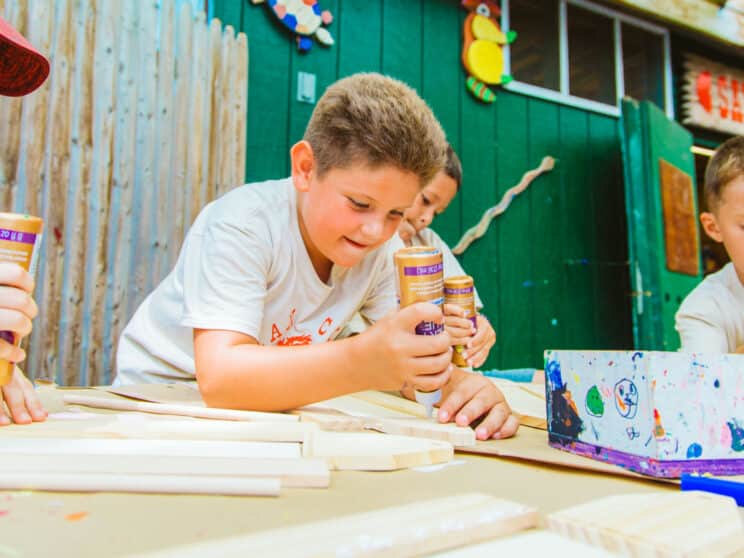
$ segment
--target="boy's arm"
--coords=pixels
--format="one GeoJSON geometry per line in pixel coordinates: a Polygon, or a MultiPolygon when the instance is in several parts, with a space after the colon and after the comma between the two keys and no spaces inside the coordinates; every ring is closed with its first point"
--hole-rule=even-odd
{"type": "Polygon", "coordinates": [[[416,336],[413,328],[421,321],[442,321],[441,313],[435,305],[416,304],[385,318],[363,333],[352,338],[315,345],[280,347],[258,345],[256,338],[240,333],[221,330],[194,330],[194,351],[198,384],[205,401],[209,406],[274,411],[290,409],[345,394],[369,389],[397,390],[407,383],[425,390],[439,389],[449,377],[451,354],[448,335],[416,336]]]}

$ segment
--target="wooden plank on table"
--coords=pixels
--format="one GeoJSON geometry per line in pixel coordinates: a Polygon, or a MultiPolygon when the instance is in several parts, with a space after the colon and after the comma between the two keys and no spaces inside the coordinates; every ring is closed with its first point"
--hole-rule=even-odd
{"type": "Polygon", "coordinates": [[[97,408],[164,414],[223,420],[231,420],[289,422],[299,421],[299,417],[290,414],[211,408],[203,408],[191,405],[165,404],[134,401],[123,399],[118,399],[70,394],[65,394],[64,399],[66,404],[80,405],[97,408]]]}
{"type": "Polygon", "coordinates": [[[260,458],[238,459],[227,457],[202,456],[185,458],[181,456],[101,455],[86,455],[84,459],[74,455],[56,455],[53,460],[44,455],[4,455],[0,465],[0,476],[10,473],[49,474],[53,473],[68,474],[156,475],[168,475],[204,477],[255,478],[279,478],[283,487],[326,488],[330,485],[330,472],[325,460],[317,458],[300,458],[296,459],[276,458],[260,458]]]}
{"type": "Polygon", "coordinates": [[[393,470],[447,462],[452,459],[454,451],[453,446],[448,442],[403,436],[385,435],[365,432],[355,433],[319,431],[313,434],[302,446],[303,456],[324,458],[332,469],[341,470],[363,470],[374,471],[393,470]]]}
{"type": "Polygon", "coordinates": [[[133,384],[118,386],[101,386],[96,389],[134,399],[154,403],[170,403],[206,407],[196,384],[197,383],[180,383],[133,384]]]}
{"type": "Polygon", "coordinates": [[[0,430],[0,439],[17,438],[53,438],[60,437],[77,438],[154,439],[187,440],[251,441],[262,442],[303,442],[314,432],[318,430],[318,425],[312,423],[290,422],[266,422],[210,420],[187,418],[175,420],[157,415],[151,415],[135,413],[110,414],[72,413],[53,413],[46,421],[29,425],[11,425],[0,430]]]}
{"type": "Polygon", "coordinates": [[[291,459],[301,457],[300,443],[245,442],[227,441],[181,440],[108,439],[104,438],[92,439],[60,438],[43,439],[35,438],[7,438],[0,446],[0,454],[4,460],[7,456],[22,455],[37,455],[46,456],[53,460],[55,456],[64,455],[75,456],[82,459],[92,455],[117,456],[175,456],[187,458],[207,456],[239,459],[258,458],[274,458],[291,459]]]}
{"type": "Polygon", "coordinates": [[[271,556],[275,558],[311,558],[325,556],[388,557],[402,558],[425,555],[497,538],[534,527],[538,521],[537,511],[524,505],[481,494],[463,494],[392,507],[258,533],[172,548],[143,555],[149,558],[172,556],[184,558],[218,556],[225,558],[251,556],[271,556]]]}
{"type": "Polygon", "coordinates": [[[0,479],[0,489],[9,490],[45,490],[59,492],[109,492],[225,495],[241,496],[279,496],[281,485],[279,478],[237,478],[167,475],[144,475],[53,473],[4,473],[0,479]]]}
{"type": "Polygon", "coordinates": [[[548,528],[572,539],[587,542],[622,555],[649,556],[658,558],[710,556],[728,556],[744,549],[744,526],[735,501],[731,498],[700,492],[680,492],[659,494],[628,494],[609,497],[556,512],[547,517],[548,528]]]}

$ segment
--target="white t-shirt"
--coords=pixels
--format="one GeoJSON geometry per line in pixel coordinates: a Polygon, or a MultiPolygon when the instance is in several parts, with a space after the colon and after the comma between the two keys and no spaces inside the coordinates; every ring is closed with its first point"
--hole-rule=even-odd
{"type": "Polygon", "coordinates": [[[387,244],[370,253],[357,265],[351,268],[333,267],[328,284],[322,282],[313,268],[299,229],[295,188],[291,178],[241,186],[206,206],[197,217],[185,240],[174,269],[140,306],[122,334],[118,346],[116,384],[194,380],[193,329],[231,330],[252,336],[263,345],[301,345],[332,340],[357,311],[371,321],[376,321],[396,307],[395,280],[393,261],[387,244]]]}
{"type": "Polygon", "coordinates": [[[706,277],[683,301],[675,317],[675,326],[680,335],[682,351],[692,352],[734,353],[739,346],[744,345],[744,288],[736,273],[733,263],[729,263],[719,271],[706,277]]]}

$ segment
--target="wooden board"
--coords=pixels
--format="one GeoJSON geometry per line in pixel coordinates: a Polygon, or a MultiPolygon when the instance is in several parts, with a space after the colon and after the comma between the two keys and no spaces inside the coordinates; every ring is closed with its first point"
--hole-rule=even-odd
{"type": "Polygon", "coordinates": [[[205,420],[184,418],[174,420],[164,416],[133,413],[103,414],[79,413],[53,413],[43,422],[26,425],[11,425],[0,430],[0,440],[8,438],[55,438],[59,437],[80,438],[122,438],[188,440],[252,441],[263,442],[303,442],[310,433],[318,429],[317,425],[310,423],[303,423],[228,421],[205,420]]]}
{"type": "Polygon", "coordinates": [[[297,458],[301,456],[300,443],[243,442],[227,441],[184,440],[95,439],[55,438],[51,439],[31,438],[9,438],[0,443],[0,459],[4,459],[8,455],[44,455],[53,458],[59,455],[74,455],[82,459],[90,455],[123,456],[127,455],[144,456],[167,456],[194,457],[209,456],[241,459],[254,458],[297,458]]]}
{"type": "Polygon", "coordinates": [[[168,474],[162,475],[154,475],[140,474],[136,475],[95,473],[8,473],[4,472],[0,478],[0,489],[66,492],[116,492],[139,493],[184,494],[228,495],[241,496],[279,496],[281,484],[279,478],[235,478],[200,476],[185,476],[168,474]]]}
{"type": "Polygon", "coordinates": [[[362,392],[361,397],[356,394],[334,398],[294,411],[306,420],[317,422],[324,429],[346,431],[365,429],[391,434],[404,435],[449,442],[457,446],[473,446],[476,440],[474,430],[469,427],[461,427],[452,423],[442,424],[433,419],[420,417],[424,407],[395,396],[378,392],[362,392]],[[412,403],[415,407],[406,404],[412,403]]]}
{"type": "Polygon", "coordinates": [[[418,438],[362,432],[356,433],[319,431],[313,434],[308,442],[303,444],[303,453],[304,457],[324,458],[331,469],[344,470],[384,471],[442,463],[450,461],[454,453],[453,446],[447,442],[418,438]]]}
{"type": "Polygon", "coordinates": [[[502,379],[490,378],[492,382],[500,389],[511,409],[519,416],[520,424],[532,427],[547,430],[545,388],[543,384],[520,383],[502,379]]]}
{"type": "Polygon", "coordinates": [[[680,492],[659,494],[631,494],[607,497],[594,502],[577,506],[551,514],[547,518],[547,527],[570,538],[591,543],[607,550],[625,555],[657,557],[656,558],[715,556],[727,556],[744,549],[744,527],[735,502],[731,498],[700,492],[680,492]]]}
{"type": "Polygon", "coordinates": [[[253,535],[242,536],[172,548],[143,555],[149,558],[176,556],[183,558],[221,557],[270,556],[274,558],[309,558],[325,556],[382,557],[401,558],[426,555],[500,537],[534,527],[538,521],[537,511],[524,505],[482,494],[464,494],[398,506],[285,528],[272,530],[253,535]]]}
{"type": "Polygon", "coordinates": [[[97,408],[165,414],[221,420],[279,422],[293,422],[299,420],[296,416],[287,414],[201,407],[194,405],[173,404],[133,401],[129,399],[66,394],[64,400],[66,404],[87,406],[97,408]]]}
{"type": "Polygon", "coordinates": [[[696,276],[700,273],[700,251],[698,243],[697,226],[697,217],[695,209],[695,193],[691,176],[675,166],[660,158],[659,163],[660,182],[662,199],[666,262],[666,267],[670,271],[696,276]]]}
{"type": "Polygon", "coordinates": [[[103,386],[94,388],[110,393],[142,401],[157,403],[171,403],[185,405],[192,405],[200,407],[206,407],[196,384],[197,383],[182,383],[175,383],[139,384],[134,384],[119,386],[103,386]]]}
{"type": "Polygon", "coordinates": [[[85,455],[83,459],[79,455],[59,454],[50,459],[47,455],[22,454],[18,455],[4,455],[0,461],[0,478],[10,473],[47,474],[58,473],[63,474],[160,475],[223,477],[234,479],[245,478],[279,478],[283,487],[327,488],[330,483],[329,469],[324,459],[316,458],[256,458],[238,459],[231,457],[193,456],[187,457],[179,456],[117,455],[85,455]]]}

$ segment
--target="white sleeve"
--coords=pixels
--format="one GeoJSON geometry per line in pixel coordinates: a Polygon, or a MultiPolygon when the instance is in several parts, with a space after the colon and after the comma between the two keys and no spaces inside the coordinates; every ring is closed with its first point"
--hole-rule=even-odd
{"type": "Polygon", "coordinates": [[[687,352],[700,352],[723,353],[733,352],[736,348],[730,348],[728,344],[728,338],[723,320],[722,313],[713,298],[705,295],[705,291],[696,291],[691,292],[683,302],[675,316],[675,327],[680,336],[681,350],[687,352]]]}
{"type": "Polygon", "coordinates": [[[217,221],[206,224],[202,234],[191,239],[193,245],[184,253],[183,272],[184,312],[179,325],[202,329],[219,329],[236,331],[258,338],[262,323],[271,251],[268,234],[263,228],[265,224],[257,219],[249,219],[249,226],[217,221]]]}
{"type": "Polygon", "coordinates": [[[373,286],[359,311],[363,318],[372,323],[377,321],[386,315],[398,309],[396,285],[397,278],[394,263],[392,249],[385,249],[386,252],[383,258],[373,286]]]}

